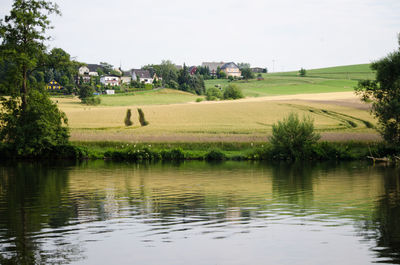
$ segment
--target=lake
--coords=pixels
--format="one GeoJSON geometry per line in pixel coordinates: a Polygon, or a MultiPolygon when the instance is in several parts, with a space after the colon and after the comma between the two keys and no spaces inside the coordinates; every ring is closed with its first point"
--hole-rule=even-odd
{"type": "Polygon", "coordinates": [[[304,164],[235,162],[211,163],[192,161],[174,164],[131,164],[102,161],[88,161],[77,164],[54,162],[32,163],[3,163],[0,167],[0,264],[219,264],[373,264],[377,263],[400,264],[400,168],[360,162],[344,163],[308,163],[304,164]]]}

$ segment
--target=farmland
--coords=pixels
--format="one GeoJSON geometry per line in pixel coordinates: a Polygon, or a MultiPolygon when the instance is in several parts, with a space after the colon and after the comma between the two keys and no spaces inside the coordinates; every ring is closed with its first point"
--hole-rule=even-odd
{"type": "MultiPolygon", "coordinates": [[[[98,106],[87,106],[80,104],[78,98],[61,98],[57,99],[59,106],[67,115],[72,132],[72,140],[83,141],[100,141],[105,140],[135,142],[139,141],[156,142],[190,142],[213,141],[257,142],[265,141],[271,132],[272,124],[284,118],[289,112],[295,112],[302,116],[310,116],[315,122],[316,129],[323,134],[323,139],[334,140],[362,139],[371,140],[377,140],[375,130],[370,128],[376,123],[368,111],[369,106],[359,101],[352,92],[358,81],[349,79],[339,79],[316,77],[302,77],[286,75],[274,74],[265,74],[265,80],[235,81],[243,91],[247,98],[233,101],[195,102],[199,96],[179,91],[167,89],[124,95],[102,96],[102,104],[98,106]],[[150,125],[143,127],[139,126],[136,108],[142,108],[150,125]],[[127,108],[132,108],[134,126],[125,127],[123,122],[127,108]]],[[[227,84],[228,80],[207,80],[207,87],[214,86],[218,83],[222,86],[227,84]]]]}

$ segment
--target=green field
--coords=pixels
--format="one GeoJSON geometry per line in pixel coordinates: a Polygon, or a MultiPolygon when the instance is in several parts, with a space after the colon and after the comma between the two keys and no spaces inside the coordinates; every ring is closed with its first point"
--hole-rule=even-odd
{"type": "Polygon", "coordinates": [[[374,79],[374,73],[369,68],[370,64],[359,64],[361,65],[340,66],[336,67],[307,70],[306,77],[299,77],[297,71],[280,73],[274,73],[262,74],[264,80],[258,80],[254,79],[247,81],[230,81],[226,79],[212,80],[205,80],[206,88],[218,86],[224,87],[231,83],[237,85],[243,92],[246,97],[272,96],[277,95],[299,94],[337,92],[353,91],[359,80],[364,79],[374,79]]]}
{"type": "MultiPolygon", "coordinates": [[[[321,78],[336,79],[353,80],[374,79],[375,77],[375,72],[370,69],[370,64],[359,64],[355,65],[339,66],[334,67],[314,69],[306,69],[306,77],[321,78]]],[[[275,76],[298,76],[298,71],[294,71],[290,72],[274,73],[268,74],[275,76]]]]}
{"type": "Polygon", "coordinates": [[[171,89],[159,89],[161,90],[144,91],[127,94],[105,95],[101,96],[101,106],[121,106],[144,105],[152,105],[163,104],[182,103],[194,101],[200,96],[193,95],[193,94],[171,89]]]}

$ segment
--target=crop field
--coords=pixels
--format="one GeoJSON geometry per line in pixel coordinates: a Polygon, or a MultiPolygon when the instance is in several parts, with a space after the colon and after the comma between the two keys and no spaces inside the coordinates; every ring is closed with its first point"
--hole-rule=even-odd
{"type": "Polygon", "coordinates": [[[326,133],[374,133],[370,126],[376,123],[365,108],[352,107],[302,100],[271,100],[249,101],[238,101],[208,102],[179,104],[106,107],[69,107],[69,103],[65,104],[59,102],[61,109],[66,112],[72,132],[73,140],[98,140],[137,141],[141,140],[152,141],[178,141],[183,140],[194,141],[230,139],[234,141],[265,140],[271,132],[272,124],[284,118],[291,112],[295,112],[301,116],[310,116],[315,122],[315,126],[318,131],[326,133]],[[137,107],[141,107],[145,113],[146,119],[151,123],[147,126],[141,127],[138,121],[137,107]],[[123,122],[128,108],[132,109],[134,126],[125,127],[123,122]]]}

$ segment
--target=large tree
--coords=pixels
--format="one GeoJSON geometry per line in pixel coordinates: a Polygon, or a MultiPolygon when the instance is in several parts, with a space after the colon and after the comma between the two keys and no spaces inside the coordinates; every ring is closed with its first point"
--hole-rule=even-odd
{"type": "MultiPolygon", "coordinates": [[[[371,64],[371,69],[376,71],[376,80],[366,80],[360,81],[356,89],[357,94],[361,95],[362,99],[366,101],[372,101],[372,107],[371,111],[378,120],[380,126],[379,130],[384,139],[389,143],[398,146],[400,145],[400,46],[398,51],[390,53],[386,57],[371,64]]],[[[399,36],[399,46],[400,44],[400,34],[399,36]]]]}
{"type": "Polygon", "coordinates": [[[49,38],[46,34],[47,30],[51,28],[49,14],[60,14],[57,5],[51,2],[42,0],[14,0],[10,14],[0,21],[0,67],[2,74],[7,78],[0,80],[2,87],[7,87],[10,97],[1,99],[2,105],[0,116],[0,141],[8,144],[17,155],[28,156],[41,154],[53,146],[68,143],[68,129],[64,126],[66,122],[65,114],[59,111],[57,107],[48,97],[44,89],[44,74],[38,74],[44,71],[51,65],[62,65],[69,60],[69,55],[60,50],[54,50],[48,54],[45,42],[49,38]],[[39,78],[41,82],[37,82],[39,78]]]}
{"type": "Polygon", "coordinates": [[[11,9],[10,15],[6,16],[4,20],[0,20],[0,38],[2,42],[0,51],[3,61],[8,64],[9,69],[8,73],[9,77],[13,79],[13,88],[18,89],[22,102],[22,109],[25,109],[27,104],[27,98],[29,91],[29,75],[38,67],[45,64],[46,55],[46,48],[44,41],[49,39],[45,32],[53,27],[50,25],[49,14],[61,14],[57,5],[44,0],[15,0],[11,9]]]}

